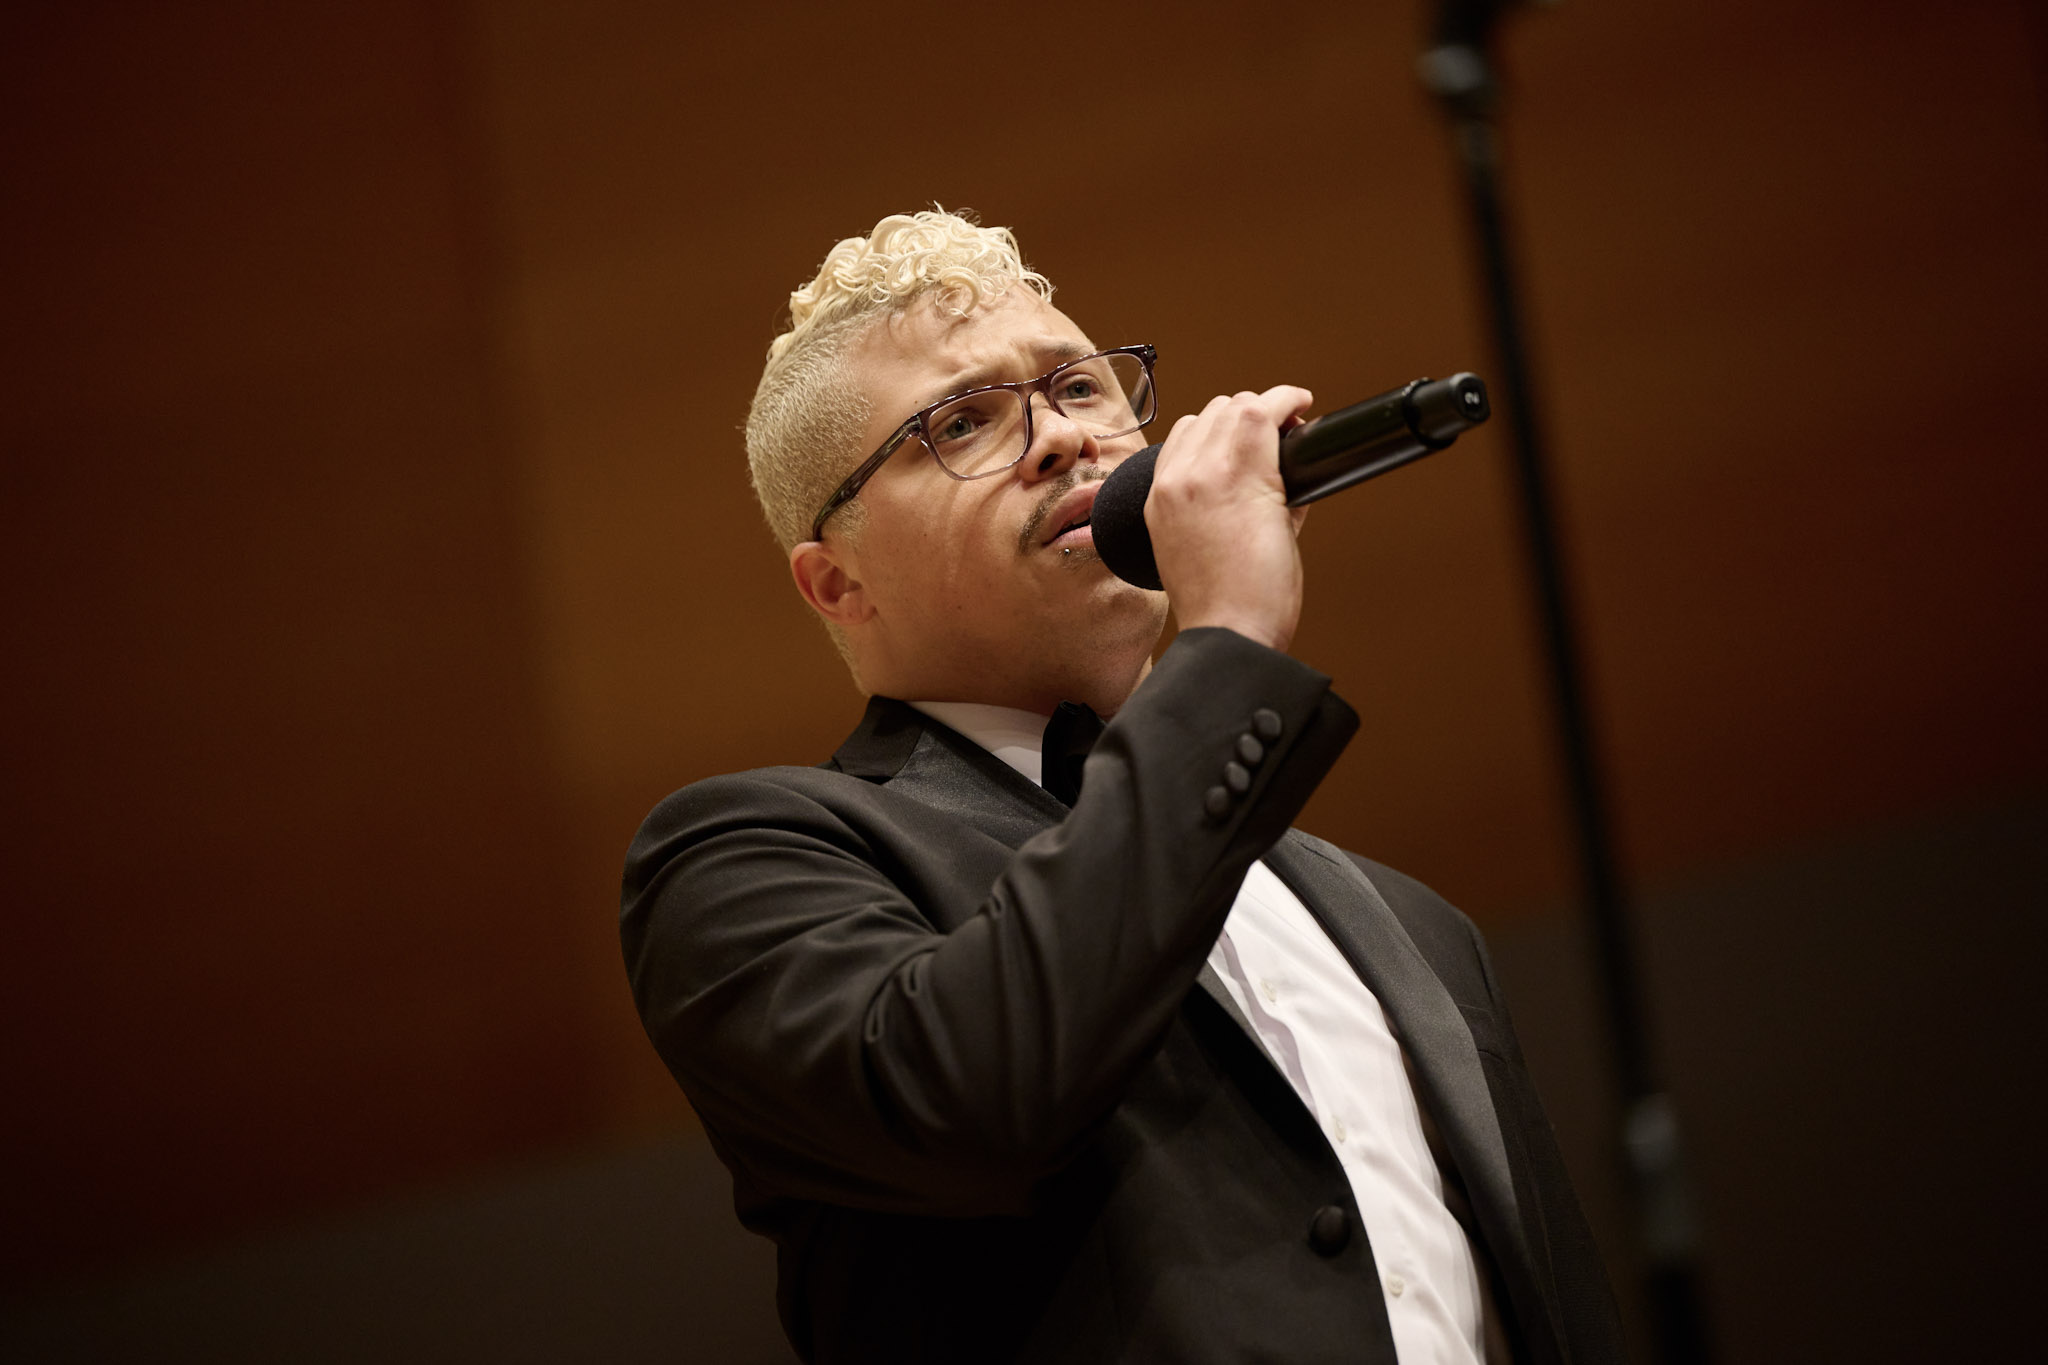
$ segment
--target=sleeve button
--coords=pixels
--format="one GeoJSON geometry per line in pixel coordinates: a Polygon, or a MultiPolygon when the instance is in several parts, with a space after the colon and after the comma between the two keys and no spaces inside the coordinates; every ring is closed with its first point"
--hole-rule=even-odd
{"type": "Polygon", "coordinates": [[[1251,776],[1249,770],[1243,765],[1233,760],[1226,763],[1224,767],[1224,781],[1231,791],[1239,795],[1246,793],[1251,785],[1251,776]]]}
{"type": "Polygon", "coordinates": [[[1209,817],[1220,820],[1228,813],[1232,804],[1230,794],[1225,787],[1219,785],[1210,787],[1204,797],[1204,807],[1209,817]]]}
{"type": "Polygon", "coordinates": [[[1257,737],[1248,732],[1240,735],[1235,746],[1239,759],[1247,765],[1256,766],[1262,761],[1265,754],[1264,746],[1257,737]]]}
{"type": "Polygon", "coordinates": [[[1275,711],[1269,708],[1260,708],[1253,714],[1253,727],[1259,737],[1269,742],[1278,739],[1284,730],[1281,716],[1275,711]]]}

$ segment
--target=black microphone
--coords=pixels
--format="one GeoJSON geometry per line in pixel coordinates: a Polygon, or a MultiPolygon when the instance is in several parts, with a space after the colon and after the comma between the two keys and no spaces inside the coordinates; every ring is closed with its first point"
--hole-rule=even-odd
{"type": "MultiPolygon", "coordinates": [[[[1490,416],[1485,382],[1472,373],[1462,372],[1442,381],[1423,379],[1299,425],[1279,437],[1279,467],[1289,506],[1302,506],[1451,445],[1459,434],[1490,416]]],[[[1143,510],[1152,485],[1159,445],[1154,443],[1128,458],[1106,478],[1093,506],[1090,520],[1095,548],[1112,573],[1138,586],[1157,590],[1161,585],[1143,510]]]]}

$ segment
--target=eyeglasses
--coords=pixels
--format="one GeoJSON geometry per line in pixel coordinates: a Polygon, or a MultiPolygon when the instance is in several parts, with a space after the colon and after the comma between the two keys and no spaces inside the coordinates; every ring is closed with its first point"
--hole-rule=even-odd
{"type": "Polygon", "coordinates": [[[1156,347],[1143,343],[1071,359],[1035,380],[979,387],[938,401],[910,417],[831,494],[815,518],[811,539],[821,539],[825,520],[852,498],[908,438],[917,435],[943,470],[958,481],[987,478],[1015,466],[1029,451],[1032,433],[1032,396],[1043,394],[1051,408],[1100,440],[1118,437],[1141,430],[1157,412],[1153,377],[1156,347]]]}

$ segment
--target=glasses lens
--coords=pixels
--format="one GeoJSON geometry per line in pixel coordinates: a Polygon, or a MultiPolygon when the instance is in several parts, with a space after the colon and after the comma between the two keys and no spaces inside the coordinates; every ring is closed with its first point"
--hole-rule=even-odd
{"type": "Polygon", "coordinates": [[[1055,404],[1063,414],[1098,436],[1116,436],[1135,431],[1152,417],[1153,396],[1142,361],[1133,354],[1116,354],[1083,358],[1057,373],[1049,391],[1055,404]]]}
{"type": "Polygon", "coordinates": [[[1024,442],[1024,412],[1022,399],[1013,390],[997,389],[968,395],[930,413],[926,426],[932,449],[944,465],[955,474],[969,477],[1006,466],[1022,453],[1024,442]]]}

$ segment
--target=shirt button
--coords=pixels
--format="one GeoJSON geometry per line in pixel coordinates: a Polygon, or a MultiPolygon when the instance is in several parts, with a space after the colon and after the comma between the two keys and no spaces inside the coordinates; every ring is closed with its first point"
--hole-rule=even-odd
{"type": "Polygon", "coordinates": [[[1277,988],[1271,980],[1262,978],[1259,984],[1261,992],[1269,1002],[1277,1002],[1277,988]]]}
{"type": "Polygon", "coordinates": [[[1387,1291],[1390,1296],[1398,1298],[1404,1294],[1406,1286],[1403,1278],[1397,1274],[1389,1276],[1386,1282],[1387,1291]]]}
{"type": "Polygon", "coordinates": [[[1342,1120],[1338,1118],[1333,1125],[1333,1135],[1335,1140],[1340,1143],[1344,1142],[1347,1137],[1347,1129],[1342,1120]]]}

